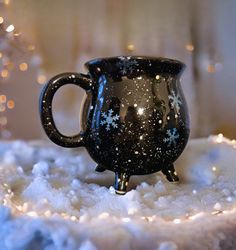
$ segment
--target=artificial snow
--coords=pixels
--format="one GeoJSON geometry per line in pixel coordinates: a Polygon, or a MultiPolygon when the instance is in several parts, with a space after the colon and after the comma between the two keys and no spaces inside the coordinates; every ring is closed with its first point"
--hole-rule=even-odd
{"type": "Polygon", "coordinates": [[[236,249],[236,143],[221,136],[214,136],[207,138],[190,140],[188,146],[175,165],[181,181],[177,184],[169,183],[161,173],[143,176],[132,176],[127,194],[123,196],[116,195],[113,186],[114,174],[108,170],[102,173],[95,172],[95,164],[89,157],[84,149],[66,149],[44,142],[31,142],[17,141],[0,143],[0,207],[0,250],[19,250],[32,249],[59,250],[136,249],[161,250],[194,249],[236,249]]]}

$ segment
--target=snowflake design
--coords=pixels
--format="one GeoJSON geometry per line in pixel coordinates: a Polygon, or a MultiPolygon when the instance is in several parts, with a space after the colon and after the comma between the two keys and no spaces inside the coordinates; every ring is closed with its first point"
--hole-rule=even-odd
{"type": "Polygon", "coordinates": [[[179,114],[180,106],[182,103],[180,99],[180,98],[179,94],[175,94],[175,93],[172,89],[171,93],[172,94],[168,96],[171,103],[171,106],[176,108],[176,109],[179,114]]]}
{"type": "Polygon", "coordinates": [[[129,73],[133,73],[135,69],[136,66],[138,66],[138,64],[137,60],[132,60],[134,59],[130,60],[129,58],[121,57],[120,56],[121,61],[116,64],[121,68],[121,73],[124,75],[129,73]]]}
{"type": "Polygon", "coordinates": [[[172,128],[174,129],[168,129],[166,135],[167,133],[167,137],[163,139],[165,140],[162,140],[166,143],[167,143],[168,148],[169,147],[173,144],[175,146],[176,146],[176,142],[179,137],[179,134],[176,128],[172,128]]]}
{"type": "Polygon", "coordinates": [[[116,122],[117,121],[119,120],[119,115],[113,115],[114,110],[110,109],[107,114],[104,112],[102,112],[102,117],[105,119],[100,122],[101,125],[106,125],[106,130],[109,131],[111,127],[116,128],[118,128],[118,126],[116,122]]]}

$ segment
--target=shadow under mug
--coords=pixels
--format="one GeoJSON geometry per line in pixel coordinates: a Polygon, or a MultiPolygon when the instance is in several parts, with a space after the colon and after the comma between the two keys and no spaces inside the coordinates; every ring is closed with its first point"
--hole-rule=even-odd
{"type": "Polygon", "coordinates": [[[115,172],[115,189],[117,194],[125,194],[127,189],[130,175],[142,175],[162,171],[169,181],[178,181],[178,177],[173,165],[174,161],[178,158],[185,148],[190,133],[188,112],[187,107],[180,84],[179,78],[185,66],[182,62],[173,59],[136,56],[120,56],[115,57],[96,59],[89,61],[85,65],[88,70],[88,75],[73,73],[65,73],[55,76],[47,83],[42,91],[40,99],[40,113],[42,124],[47,135],[55,143],[64,147],[77,147],[84,146],[90,155],[98,164],[96,170],[100,172],[110,170],[115,172]],[[82,112],[81,123],[82,131],[74,136],[67,136],[60,133],[54,122],[52,112],[52,103],[54,95],[58,89],[67,84],[73,84],[85,89],[87,96],[82,112]]]}

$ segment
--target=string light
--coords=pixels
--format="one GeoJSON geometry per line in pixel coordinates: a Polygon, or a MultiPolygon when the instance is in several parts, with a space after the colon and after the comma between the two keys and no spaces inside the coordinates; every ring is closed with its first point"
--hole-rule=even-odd
{"type": "Polygon", "coordinates": [[[50,217],[52,214],[50,210],[48,210],[43,214],[47,217],[50,217]]]}
{"type": "Polygon", "coordinates": [[[38,217],[38,214],[34,211],[30,211],[26,213],[28,216],[33,217],[38,217]]]}
{"type": "Polygon", "coordinates": [[[28,48],[29,51],[31,51],[35,50],[35,46],[33,45],[29,45],[28,48]]]}
{"type": "Polygon", "coordinates": [[[4,0],[4,4],[7,5],[11,4],[10,3],[10,0],[4,0]]]}
{"type": "Polygon", "coordinates": [[[10,32],[14,31],[15,28],[14,25],[10,24],[12,25],[10,25],[6,28],[6,32],[10,33],[10,32]]]}
{"type": "Polygon", "coordinates": [[[104,219],[109,217],[109,214],[105,212],[101,214],[97,217],[100,219],[104,219]]]}
{"type": "Polygon", "coordinates": [[[218,135],[216,139],[217,144],[218,143],[222,143],[223,139],[223,134],[222,133],[218,134],[218,135]]]}
{"type": "Polygon", "coordinates": [[[197,190],[194,189],[192,192],[195,196],[197,194],[197,190]]]}
{"type": "MultiPolygon", "coordinates": [[[[19,68],[20,71],[24,72],[28,70],[30,66],[39,68],[42,62],[41,57],[35,54],[32,54],[36,47],[32,44],[28,44],[20,40],[21,32],[16,31],[14,24],[8,22],[0,15],[0,38],[4,46],[1,47],[0,56],[0,73],[0,80],[2,79],[1,83],[5,83],[9,78],[10,74],[13,69],[19,68]],[[23,55],[30,55],[29,63],[20,61],[18,61],[23,59],[21,58],[27,58],[23,55]]],[[[11,132],[5,127],[9,122],[6,116],[0,115],[0,136],[7,139],[11,137],[11,132]]],[[[0,111],[1,113],[14,108],[15,104],[14,100],[7,100],[6,95],[0,95],[0,111]]],[[[5,6],[2,7],[8,8],[10,1],[8,0],[2,0],[5,6]]],[[[39,81],[41,84],[45,83],[46,79],[45,77],[39,77],[39,81]]]]}
{"type": "Polygon", "coordinates": [[[28,64],[26,63],[22,63],[19,65],[19,69],[22,71],[26,71],[28,68],[28,64]]]}
{"type": "Polygon", "coordinates": [[[201,217],[205,214],[204,212],[200,212],[194,215],[193,215],[186,217],[190,220],[194,220],[201,217]]]}
{"type": "Polygon", "coordinates": [[[173,220],[173,223],[176,224],[180,224],[181,223],[181,219],[176,218],[176,219],[173,220]]]}
{"type": "Polygon", "coordinates": [[[212,169],[213,173],[214,172],[217,170],[216,166],[213,166],[212,169]]]}
{"type": "Polygon", "coordinates": [[[123,219],[122,217],[122,221],[126,223],[131,221],[132,220],[128,217],[124,217],[123,219]]]}
{"type": "Polygon", "coordinates": [[[135,48],[134,44],[128,44],[127,46],[127,50],[131,52],[135,50],[135,48]]]}
{"type": "Polygon", "coordinates": [[[6,69],[5,69],[1,71],[1,74],[2,78],[7,78],[9,75],[9,71],[6,69]]]}
{"type": "Polygon", "coordinates": [[[5,103],[6,101],[6,95],[0,95],[0,101],[1,103],[5,103]]]}
{"type": "Polygon", "coordinates": [[[194,47],[193,44],[186,44],[186,47],[185,45],[186,50],[190,52],[194,51],[194,47]]]}
{"type": "Polygon", "coordinates": [[[45,84],[46,82],[46,76],[44,75],[39,75],[37,78],[37,82],[40,84],[45,84]]]}
{"type": "Polygon", "coordinates": [[[7,106],[9,109],[13,109],[15,106],[15,102],[13,100],[9,100],[7,103],[7,106]]]}
{"type": "Polygon", "coordinates": [[[210,64],[207,66],[207,72],[210,73],[214,73],[216,71],[215,66],[216,65],[210,64]]]}
{"type": "Polygon", "coordinates": [[[14,33],[14,36],[17,37],[21,35],[21,33],[14,33]]]}

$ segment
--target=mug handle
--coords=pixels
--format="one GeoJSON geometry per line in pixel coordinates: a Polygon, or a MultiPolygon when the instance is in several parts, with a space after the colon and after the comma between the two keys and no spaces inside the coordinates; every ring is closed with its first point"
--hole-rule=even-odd
{"type": "Polygon", "coordinates": [[[39,109],[41,121],[44,129],[46,133],[50,140],[54,142],[54,143],[63,147],[68,147],[72,148],[76,147],[85,146],[85,141],[84,135],[81,131],[77,135],[71,136],[67,136],[60,133],[57,128],[54,121],[52,111],[52,104],[53,98],[57,90],[61,87],[68,84],[73,84],[80,87],[84,89],[87,93],[93,90],[93,82],[89,76],[87,75],[75,73],[64,73],[56,76],[49,80],[50,81],[46,84],[41,93],[39,103],[39,109]]]}

